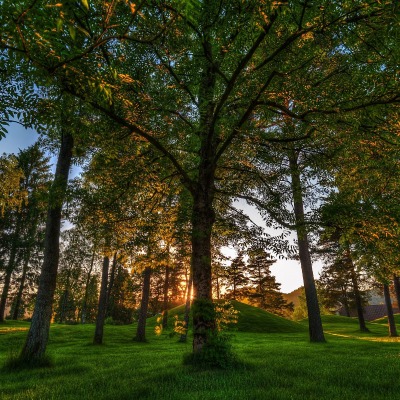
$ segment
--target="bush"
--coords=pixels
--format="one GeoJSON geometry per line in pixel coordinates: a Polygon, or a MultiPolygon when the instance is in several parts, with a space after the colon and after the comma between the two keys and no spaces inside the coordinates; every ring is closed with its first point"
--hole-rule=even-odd
{"type": "Polygon", "coordinates": [[[185,357],[184,362],[186,364],[192,365],[201,369],[208,368],[214,368],[229,369],[238,366],[239,362],[237,356],[233,351],[231,341],[233,336],[225,333],[214,333],[208,337],[208,340],[200,352],[193,353],[189,354],[185,357]]]}

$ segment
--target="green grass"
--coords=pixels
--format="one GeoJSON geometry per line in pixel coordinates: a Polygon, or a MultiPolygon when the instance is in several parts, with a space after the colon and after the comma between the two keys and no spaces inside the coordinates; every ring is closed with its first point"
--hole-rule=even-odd
{"type": "MultiPolygon", "coordinates": [[[[291,321],[258,308],[233,300],[231,302],[235,309],[239,311],[237,324],[233,328],[240,332],[269,333],[293,333],[306,332],[307,328],[297,322],[291,321]]],[[[183,320],[185,307],[181,305],[170,310],[168,315],[172,317],[170,321],[173,321],[173,318],[176,314],[180,320],[183,320]]],[[[157,316],[148,319],[148,326],[153,327],[157,324],[157,316]]]]}
{"type": "MultiPolygon", "coordinates": [[[[0,372],[0,399],[96,399],[137,399],[186,400],[215,399],[260,400],[367,399],[400,399],[400,343],[398,339],[387,339],[387,327],[381,324],[369,324],[372,333],[360,335],[356,321],[342,317],[328,316],[323,318],[328,340],[327,344],[310,344],[304,326],[296,332],[290,330],[286,332],[261,333],[237,331],[233,340],[233,346],[242,364],[237,369],[199,371],[182,364],[183,355],[191,351],[191,343],[183,344],[165,334],[157,337],[148,329],[148,343],[132,342],[136,326],[105,326],[105,344],[100,347],[91,345],[94,326],[52,325],[48,351],[54,362],[53,367],[11,371],[3,368],[0,372]]],[[[0,362],[2,366],[10,355],[17,354],[26,335],[27,323],[9,321],[0,326],[0,362]]],[[[258,310],[243,308],[241,323],[246,326],[246,319],[257,318],[258,310]]],[[[271,321],[283,327],[284,322],[272,318],[271,321]]]]}

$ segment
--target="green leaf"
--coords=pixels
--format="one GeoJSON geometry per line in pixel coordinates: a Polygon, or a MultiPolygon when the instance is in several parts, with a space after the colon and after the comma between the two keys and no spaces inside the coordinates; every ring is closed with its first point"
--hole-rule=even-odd
{"type": "Polygon", "coordinates": [[[61,31],[62,29],[63,23],[63,19],[61,18],[60,17],[57,21],[56,25],[57,29],[57,31],[61,31]]]}
{"type": "Polygon", "coordinates": [[[75,40],[76,34],[76,30],[74,26],[70,25],[68,26],[70,27],[68,27],[70,35],[73,40],[75,40]]]}

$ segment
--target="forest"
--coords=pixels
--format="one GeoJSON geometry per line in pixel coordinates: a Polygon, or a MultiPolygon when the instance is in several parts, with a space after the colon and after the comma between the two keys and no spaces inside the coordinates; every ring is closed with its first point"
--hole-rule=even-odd
{"type": "MultiPolygon", "coordinates": [[[[39,141],[16,152],[0,154],[0,349],[8,384],[4,398],[182,398],[194,371],[204,371],[216,387],[200,386],[192,398],[360,398],[379,398],[376,391],[394,399],[398,386],[385,386],[384,362],[373,377],[365,373],[365,386],[348,381],[341,392],[337,367],[328,363],[324,387],[309,388],[316,378],[294,380],[292,393],[279,378],[271,378],[271,389],[254,389],[252,395],[240,394],[240,370],[247,385],[265,379],[264,374],[251,376],[249,364],[259,359],[255,345],[258,341],[273,365],[253,367],[255,372],[271,368],[271,377],[289,368],[289,355],[307,370],[316,370],[322,352],[333,346],[332,360],[341,365],[340,349],[379,350],[374,340],[381,341],[387,354],[398,353],[395,309],[391,297],[400,305],[400,124],[399,120],[400,10],[396,0],[281,0],[66,0],[61,2],[34,0],[5,0],[0,3],[0,139],[12,137],[16,125],[35,130],[39,141]],[[79,368],[77,337],[87,358],[103,365],[93,381],[102,386],[113,354],[108,346],[114,346],[121,369],[140,368],[126,346],[133,346],[145,361],[151,352],[169,354],[180,373],[160,377],[164,392],[155,392],[150,382],[159,373],[145,364],[149,382],[137,380],[134,394],[119,380],[125,373],[115,372],[113,383],[97,396],[85,391],[85,382],[76,397],[66,380],[54,393],[32,388],[43,370],[69,374],[57,360],[73,358],[79,368]],[[279,259],[299,260],[303,279],[300,303],[295,305],[283,295],[270,267],[279,259]],[[368,323],[363,312],[372,289],[383,294],[387,319],[368,323]],[[313,265],[317,260],[324,265],[318,279],[314,278],[313,265]],[[219,370],[230,369],[232,381],[225,381],[219,370]],[[165,388],[174,382],[182,389],[169,393],[165,388]],[[306,362],[302,357],[299,346],[311,356],[306,362]],[[332,315],[341,307],[348,317],[332,315]],[[259,214],[259,221],[251,217],[249,209],[259,214]],[[353,309],[358,318],[348,318],[353,309]]],[[[351,375],[358,376],[367,363],[362,357],[353,360],[351,375]]],[[[167,361],[154,354],[163,370],[169,369],[167,361]]],[[[398,360],[390,360],[392,373],[399,372],[398,360]]]]}

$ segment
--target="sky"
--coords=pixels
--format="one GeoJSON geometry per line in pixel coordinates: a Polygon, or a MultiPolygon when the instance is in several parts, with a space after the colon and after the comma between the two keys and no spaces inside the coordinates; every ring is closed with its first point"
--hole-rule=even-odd
{"type": "MultiPolygon", "coordinates": [[[[276,277],[276,281],[281,284],[281,292],[288,293],[303,285],[300,263],[295,260],[281,260],[276,261],[271,267],[271,273],[276,277]]],[[[35,143],[38,138],[37,134],[34,130],[28,129],[28,130],[17,124],[13,124],[9,129],[5,138],[0,139],[0,154],[7,153],[18,153],[19,149],[23,149],[35,143]]],[[[243,207],[245,211],[257,224],[264,225],[261,217],[255,209],[248,207],[243,207]]],[[[322,267],[321,262],[314,262],[313,267],[315,277],[317,278],[322,267]]],[[[55,157],[53,156],[50,162],[55,163],[55,157]]],[[[75,170],[72,174],[74,175],[78,172],[74,166],[75,170]]]]}

